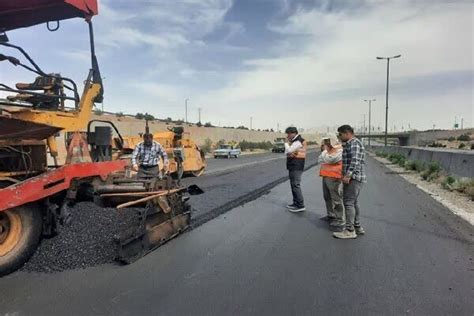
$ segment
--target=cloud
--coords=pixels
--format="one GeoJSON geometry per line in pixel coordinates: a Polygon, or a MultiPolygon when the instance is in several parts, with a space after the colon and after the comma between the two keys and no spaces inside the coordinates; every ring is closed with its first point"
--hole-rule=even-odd
{"type": "MultiPolygon", "coordinates": [[[[306,114],[291,120],[303,126],[323,125],[329,116],[341,115],[337,122],[352,121],[356,124],[364,111],[361,99],[372,95],[383,101],[385,81],[385,63],[376,60],[375,56],[402,53],[402,59],[392,61],[391,79],[394,84],[391,95],[392,101],[398,105],[393,111],[392,120],[400,122],[404,120],[415,102],[427,102],[445,111],[448,104],[444,103],[447,98],[439,98],[437,90],[443,79],[453,81],[453,75],[462,73],[462,82],[459,87],[455,84],[446,84],[445,95],[450,95],[452,103],[468,105],[461,110],[469,121],[472,117],[472,93],[459,93],[458,88],[472,90],[472,79],[464,74],[473,71],[472,54],[472,5],[465,3],[456,4],[436,3],[430,6],[406,1],[394,3],[385,2],[381,5],[374,1],[365,3],[371,10],[363,11],[340,11],[329,12],[318,7],[309,10],[300,8],[283,23],[269,23],[269,29],[282,35],[290,47],[294,36],[301,35],[306,37],[305,43],[290,51],[281,51],[279,57],[250,59],[243,62],[252,70],[240,72],[226,87],[208,93],[201,98],[200,102],[216,107],[223,104],[240,110],[232,113],[244,121],[249,114],[268,122],[268,113],[271,108],[273,122],[286,121],[294,109],[306,114]],[[427,80],[415,94],[410,78],[421,77],[427,80]]],[[[433,120],[445,121],[442,111],[433,111],[433,120]]],[[[428,127],[422,119],[409,118],[421,126],[428,127]]]]}

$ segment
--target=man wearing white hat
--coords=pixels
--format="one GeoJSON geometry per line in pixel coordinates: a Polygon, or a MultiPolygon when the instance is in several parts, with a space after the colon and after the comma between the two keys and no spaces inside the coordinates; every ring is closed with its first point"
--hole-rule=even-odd
{"type": "Polygon", "coordinates": [[[333,231],[343,231],[345,224],[345,213],[343,199],[343,182],[342,184],[343,174],[342,155],[343,149],[340,144],[336,144],[332,145],[330,138],[324,138],[321,148],[322,152],[318,160],[320,163],[320,176],[322,177],[323,193],[324,199],[326,204],[327,214],[326,218],[329,223],[330,227],[333,231]]]}

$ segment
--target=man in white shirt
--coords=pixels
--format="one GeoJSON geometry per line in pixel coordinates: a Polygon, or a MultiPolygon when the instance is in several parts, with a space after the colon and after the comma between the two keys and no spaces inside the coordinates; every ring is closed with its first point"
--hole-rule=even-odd
{"type": "Polygon", "coordinates": [[[285,153],[287,156],[287,168],[289,172],[290,185],[294,201],[287,206],[290,212],[300,212],[306,210],[303,195],[301,189],[301,177],[304,170],[306,155],[306,147],[307,149],[306,141],[298,133],[296,127],[288,127],[285,132],[286,132],[288,141],[285,145],[285,153]]]}

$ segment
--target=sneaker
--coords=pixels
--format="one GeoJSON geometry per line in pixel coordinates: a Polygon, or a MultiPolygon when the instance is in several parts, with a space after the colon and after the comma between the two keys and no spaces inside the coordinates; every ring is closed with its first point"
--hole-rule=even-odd
{"type": "Polygon", "coordinates": [[[287,208],[296,208],[297,206],[293,203],[289,204],[288,203],[287,208]]]}
{"type": "Polygon", "coordinates": [[[358,235],[363,235],[365,234],[365,230],[362,228],[364,227],[358,226],[353,227],[355,228],[355,233],[358,235]]]}
{"type": "Polygon", "coordinates": [[[340,239],[353,239],[357,238],[357,235],[355,231],[343,230],[345,231],[339,232],[335,232],[333,233],[333,237],[340,239]]]}
{"type": "Polygon", "coordinates": [[[293,213],[297,213],[299,212],[306,211],[306,209],[303,205],[303,207],[292,206],[294,207],[289,207],[288,210],[293,213]]]}

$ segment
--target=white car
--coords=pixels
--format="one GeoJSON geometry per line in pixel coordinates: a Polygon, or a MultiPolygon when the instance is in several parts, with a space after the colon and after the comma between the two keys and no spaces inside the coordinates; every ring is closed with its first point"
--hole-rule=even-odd
{"type": "Polygon", "coordinates": [[[213,152],[214,158],[231,158],[233,157],[238,158],[241,154],[241,149],[239,148],[234,148],[233,146],[229,145],[221,145],[221,146],[213,152]]]}

